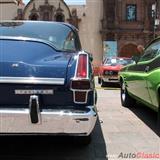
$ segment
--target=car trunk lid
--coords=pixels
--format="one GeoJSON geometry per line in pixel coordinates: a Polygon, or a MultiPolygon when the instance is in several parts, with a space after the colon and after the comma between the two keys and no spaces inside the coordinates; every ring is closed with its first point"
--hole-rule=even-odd
{"type": "Polygon", "coordinates": [[[1,89],[0,98],[0,107],[28,107],[30,96],[34,94],[38,95],[43,108],[46,108],[50,106],[61,106],[64,104],[72,104],[72,94],[70,90],[65,88],[65,83],[67,72],[69,62],[72,55],[69,53],[65,53],[59,52],[54,49],[50,46],[44,43],[32,41],[8,40],[0,40],[0,91],[1,89]],[[49,94],[43,94],[47,92],[49,94]]]}
{"type": "Polygon", "coordinates": [[[67,68],[71,55],[66,53],[58,52],[49,46],[43,43],[32,42],[28,41],[3,40],[0,40],[0,76],[9,77],[40,77],[61,78],[65,78],[66,76],[67,68]]]}

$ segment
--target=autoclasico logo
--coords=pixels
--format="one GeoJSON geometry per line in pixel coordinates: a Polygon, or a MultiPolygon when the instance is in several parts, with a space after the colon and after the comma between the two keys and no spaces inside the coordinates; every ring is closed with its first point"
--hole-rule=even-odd
{"type": "Polygon", "coordinates": [[[130,159],[135,159],[133,158],[137,159],[141,159],[139,158],[144,159],[160,159],[160,153],[147,153],[143,152],[131,153],[125,153],[121,152],[118,156],[119,160],[120,158],[123,159],[127,159],[125,158],[130,159]]]}

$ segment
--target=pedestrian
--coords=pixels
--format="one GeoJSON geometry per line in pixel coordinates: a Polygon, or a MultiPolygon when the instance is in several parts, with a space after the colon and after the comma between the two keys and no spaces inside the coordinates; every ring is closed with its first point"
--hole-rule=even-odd
{"type": "Polygon", "coordinates": [[[141,55],[143,53],[144,49],[143,45],[138,45],[137,48],[138,51],[141,55]]]}

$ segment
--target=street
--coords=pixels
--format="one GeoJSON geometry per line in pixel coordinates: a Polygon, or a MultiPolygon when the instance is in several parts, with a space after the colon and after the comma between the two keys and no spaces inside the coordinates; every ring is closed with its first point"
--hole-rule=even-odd
{"type": "MultiPolygon", "coordinates": [[[[99,118],[92,136],[92,142],[89,146],[85,147],[80,146],[76,145],[73,137],[64,137],[60,136],[56,137],[50,136],[46,137],[42,136],[14,137],[10,136],[0,137],[1,150],[0,151],[0,159],[3,160],[7,159],[18,160],[24,160],[28,159],[33,160],[86,160],[113,160],[126,158],[130,159],[135,158],[138,153],[141,157],[147,154],[160,154],[160,140],[156,128],[156,113],[155,113],[141,105],[135,107],[130,109],[122,107],[120,103],[120,91],[118,87],[114,88],[110,87],[105,88],[101,88],[97,84],[98,98],[98,102],[97,106],[99,118]]],[[[157,158],[151,158],[154,159],[159,159],[157,158]]]]}

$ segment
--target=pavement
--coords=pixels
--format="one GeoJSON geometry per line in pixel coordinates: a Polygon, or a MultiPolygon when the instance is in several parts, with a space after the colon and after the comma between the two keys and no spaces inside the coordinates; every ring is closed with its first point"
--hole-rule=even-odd
{"type": "Polygon", "coordinates": [[[98,100],[97,105],[98,113],[99,117],[92,135],[92,140],[91,144],[85,147],[79,146],[76,144],[72,137],[64,137],[60,136],[56,137],[50,136],[44,137],[40,136],[20,137],[13,137],[9,136],[5,137],[0,137],[0,143],[1,147],[0,152],[0,160],[10,159],[13,160],[79,160],[122,160],[120,159],[148,160],[146,159],[156,160],[160,159],[160,138],[156,129],[156,114],[149,109],[142,105],[138,105],[130,109],[122,107],[120,101],[120,91],[118,86],[114,86],[110,85],[108,87],[102,88],[96,82],[96,86],[98,94],[98,100]]]}
{"type": "MultiPolygon", "coordinates": [[[[104,90],[102,89],[97,91],[99,96],[98,101],[99,118],[101,122],[102,135],[103,135],[106,146],[107,156],[109,160],[124,159],[128,158],[129,159],[141,159],[134,156],[138,154],[141,158],[146,160],[148,158],[143,158],[145,153],[145,155],[157,153],[155,154],[159,154],[160,154],[160,142],[160,138],[158,135],[156,128],[156,113],[153,112],[145,107],[140,105],[130,109],[122,107],[120,103],[120,91],[116,90],[104,90]]],[[[157,159],[156,157],[151,159],[157,159]]],[[[160,160],[160,155],[159,156],[160,160]]]]}

